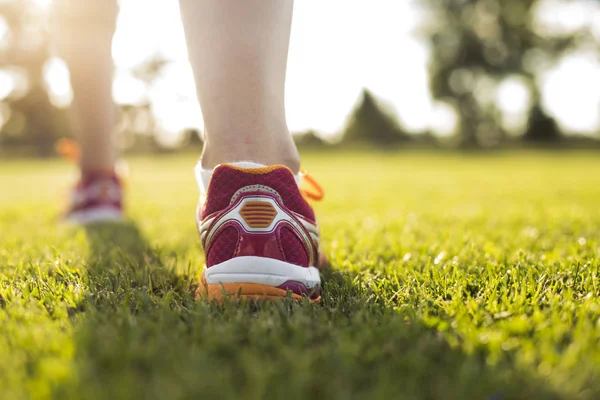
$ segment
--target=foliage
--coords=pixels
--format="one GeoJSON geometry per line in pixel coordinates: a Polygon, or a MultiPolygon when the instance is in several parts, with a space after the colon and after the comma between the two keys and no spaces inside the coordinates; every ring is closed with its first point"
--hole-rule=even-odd
{"type": "Polygon", "coordinates": [[[569,51],[594,42],[588,26],[569,32],[547,33],[536,24],[537,8],[544,0],[419,0],[429,17],[422,33],[432,48],[432,57],[430,65],[432,95],[438,100],[454,105],[461,118],[460,131],[464,147],[496,145],[506,133],[501,124],[501,112],[497,106],[494,95],[499,85],[510,78],[524,84],[530,96],[530,123],[524,127],[524,139],[536,141],[553,141],[559,138],[558,127],[541,105],[540,74],[544,66],[553,63],[569,51]]]}
{"type": "Polygon", "coordinates": [[[310,148],[321,147],[325,145],[324,140],[320,137],[316,131],[311,130],[306,132],[295,134],[294,139],[297,146],[305,148],[310,148]]]}
{"type": "Polygon", "coordinates": [[[40,155],[52,154],[54,143],[64,132],[66,128],[65,116],[50,103],[44,78],[44,67],[50,55],[47,27],[43,16],[31,1],[9,0],[0,3],[0,14],[7,27],[7,32],[4,36],[0,48],[0,70],[12,77],[15,83],[15,88],[3,104],[3,116],[6,122],[0,134],[0,144],[20,143],[36,147],[40,155]]]}
{"type": "Polygon", "coordinates": [[[372,143],[381,146],[388,146],[403,141],[409,140],[407,135],[401,130],[394,115],[385,109],[381,102],[376,99],[369,91],[364,90],[360,99],[356,107],[351,114],[347,125],[344,132],[344,142],[351,144],[360,143],[358,144],[372,143]]]}

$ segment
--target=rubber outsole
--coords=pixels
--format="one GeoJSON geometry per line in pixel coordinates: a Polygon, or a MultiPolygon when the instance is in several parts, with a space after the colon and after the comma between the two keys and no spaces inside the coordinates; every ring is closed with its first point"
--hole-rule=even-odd
{"type": "Polygon", "coordinates": [[[109,207],[100,207],[92,209],[78,211],[76,212],[72,212],[64,217],[63,219],[67,224],[78,225],[82,225],[82,226],[106,222],[118,222],[124,220],[123,213],[120,209],[109,207]]]}
{"type": "Polygon", "coordinates": [[[290,294],[292,299],[299,301],[307,299],[311,302],[318,303],[321,301],[321,296],[314,299],[294,293],[290,290],[286,290],[271,286],[252,283],[243,283],[211,284],[207,283],[204,270],[200,279],[200,285],[197,290],[195,296],[197,301],[202,299],[215,300],[222,302],[227,299],[232,300],[248,299],[253,300],[264,300],[275,301],[287,299],[290,294]]]}

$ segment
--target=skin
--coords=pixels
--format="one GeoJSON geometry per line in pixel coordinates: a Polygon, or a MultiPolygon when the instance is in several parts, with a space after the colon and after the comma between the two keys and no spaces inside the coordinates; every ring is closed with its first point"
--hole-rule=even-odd
{"type": "MultiPolygon", "coordinates": [[[[284,164],[297,173],[300,166],[300,159],[288,128],[285,115],[284,96],[288,52],[294,0],[179,0],[185,29],[190,61],[194,72],[197,91],[205,122],[205,146],[202,158],[202,166],[209,169],[223,162],[250,161],[266,164],[284,164]]],[[[58,0],[57,5],[57,17],[54,31],[58,50],[69,66],[74,95],[73,118],[81,150],[81,171],[113,170],[116,154],[112,132],[115,121],[114,105],[111,94],[113,71],[111,44],[117,10],[115,2],[103,0],[82,2],[78,0],[58,0]]]]}

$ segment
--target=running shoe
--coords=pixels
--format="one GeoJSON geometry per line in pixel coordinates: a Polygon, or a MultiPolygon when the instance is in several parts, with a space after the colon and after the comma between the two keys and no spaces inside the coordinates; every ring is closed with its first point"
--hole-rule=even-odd
{"type": "Polygon", "coordinates": [[[295,175],[285,166],[268,166],[247,162],[218,165],[214,170],[203,170],[199,165],[195,171],[202,192],[197,212],[197,226],[206,258],[206,262],[196,297],[221,300],[226,297],[258,299],[305,298],[317,302],[321,299],[321,283],[319,267],[319,231],[313,209],[307,199],[321,199],[322,191],[312,179],[307,178],[312,189],[301,189],[302,174],[295,175]]]}
{"type": "Polygon", "coordinates": [[[71,191],[70,208],[64,215],[63,219],[68,222],[80,225],[85,225],[95,223],[122,220],[123,216],[122,187],[121,182],[115,173],[88,173],[83,175],[79,182],[71,191]]]}

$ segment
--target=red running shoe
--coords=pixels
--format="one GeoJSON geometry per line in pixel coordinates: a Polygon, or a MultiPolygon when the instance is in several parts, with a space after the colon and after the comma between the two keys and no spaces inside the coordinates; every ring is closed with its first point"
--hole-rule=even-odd
{"type": "Polygon", "coordinates": [[[289,292],[294,299],[308,298],[312,301],[320,301],[321,283],[319,268],[319,232],[313,210],[305,197],[322,198],[322,191],[314,181],[308,181],[318,190],[309,192],[299,188],[301,176],[293,174],[286,166],[266,166],[247,162],[218,165],[213,171],[207,171],[197,167],[197,175],[202,194],[197,213],[198,229],[206,257],[206,262],[197,296],[221,300],[227,296],[257,299],[275,299],[286,298],[289,292]]]}
{"type": "Polygon", "coordinates": [[[70,208],[63,218],[68,222],[84,225],[101,222],[112,221],[120,221],[123,217],[122,194],[122,185],[115,173],[88,173],[83,175],[79,183],[72,189],[71,196],[70,208]]]}

